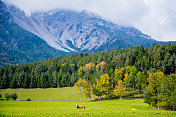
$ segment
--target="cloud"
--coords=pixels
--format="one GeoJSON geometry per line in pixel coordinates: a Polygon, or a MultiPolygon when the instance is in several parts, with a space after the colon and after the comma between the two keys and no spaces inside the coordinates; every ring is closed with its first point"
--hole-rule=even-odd
{"type": "Polygon", "coordinates": [[[16,5],[18,7],[23,10],[28,14],[31,12],[40,11],[38,10],[46,11],[52,9],[60,8],[61,9],[69,9],[78,11],[85,10],[92,12],[101,16],[104,18],[109,20],[117,24],[122,25],[130,25],[135,27],[141,30],[142,32],[152,36],[154,39],[164,41],[176,41],[176,8],[176,1],[174,0],[120,0],[3,0],[11,3],[16,5]]]}
{"type": "Polygon", "coordinates": [[[176,1],[172,0],[144,0],[144,1],[147,6],[149,11],[148,12],[144,17],[140,19],[140,21],[134,24],[133,25],[137,27],[141,30],[142,30],[148,34],[149,34],[155,39],[162,41],[168,41],[168,40],[172,41],[176,41],[176,14],[176,1]]]}

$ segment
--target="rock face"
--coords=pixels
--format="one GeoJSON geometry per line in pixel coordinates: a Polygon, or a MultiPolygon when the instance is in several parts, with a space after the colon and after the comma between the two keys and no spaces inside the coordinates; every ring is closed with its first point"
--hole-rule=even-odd
{"type": "Polygon", "coordinates": [[[19,26],[28,31],[31,32],[47,42],[47,44],[56,49],[66,52],[91,52],[111,50],[117,47],[118,49],[128,47],[133,47],[138,45],[149,46],[153,43],[158,42],[154,40],[149,36],[144,34],[136,28],[132,27],[126,27],[117,25],[98,16],[92,13],[85,11],[78,12],[67,10],[53,10],[46,12],[33,12],[30,16],[26,16],[24,12],[12,5],[8,5],[9,12],[10,12],[14,18],[14,20],[19,26]]]}
{"type": "Polygon", "coordinates": [[[5,66],[9,64],[14,64],[25,63],[43,60],[51,57],[62,56],[66,54],[67,53],[58,50],[50,46],[42,39],[32,33],[25,30],[16,23],[14,18],[9,12],[7,7],[4,3],[0,1],[0,67],[3,66],[5,66]]]}

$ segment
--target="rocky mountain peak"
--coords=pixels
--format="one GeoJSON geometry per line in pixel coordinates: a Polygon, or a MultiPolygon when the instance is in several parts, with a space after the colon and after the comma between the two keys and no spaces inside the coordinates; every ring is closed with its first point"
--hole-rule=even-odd
{"type": "Polygon", "coordinates": [[[31,32],[47,42],[47,44],[56,49],[66,52],[91,52],[111,50],[115,48],[115,47],[119,48],[132,47],[138,45],[150,46],[155,40],[151,39],[151,37],[142,33],[142,32],[137,29],[133,27],[126,27],[117,25],[109,21],[105,20],[99,16],[93,13],[84,10],[80,12],[76,11],[67,10],[61,9],[55,9],[50,11],[40,12],[33,12],[30,16],[26,16],[24,12],[12,5],[12,6],[8,5],[9,11],[13,16],[15,21],[19,26],[28,31],[31,32]]]}

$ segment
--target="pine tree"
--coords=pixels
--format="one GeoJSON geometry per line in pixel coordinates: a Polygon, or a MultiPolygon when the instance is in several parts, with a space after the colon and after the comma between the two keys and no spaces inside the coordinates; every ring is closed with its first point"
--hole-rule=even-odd
{"type": "Polygon", "coordinates": [[[29,88],[30,82],[30,80],[28,76],[28,75],[27,71],[25,74],[24,83],[23,87],[25,88],[29,88]]]}
{"type": "Polygon", "coordinates": [[[142,86],[143,80],[143,75],[141,71],[140,70],[137,74],[135,81],[136,85],[138,89],[138,94],[139,96],[139,91],[142,86]]]}
{"type": "Polygon", "coordinates": [[[3,74],[0,86],[0,88],[8,88],[8,84],[9,86],[8,82],[8,78],[6,72],[3,73],[5,74],[3,74]]]}

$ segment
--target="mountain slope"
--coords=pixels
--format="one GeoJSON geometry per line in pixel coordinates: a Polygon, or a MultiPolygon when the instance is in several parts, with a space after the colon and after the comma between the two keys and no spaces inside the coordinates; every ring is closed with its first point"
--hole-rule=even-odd
{"type": "Polygon", "coordinates": [[[7,7],[6,6],[3,2],[0,1],[0,66],[5,66],[9,64],[25,63],[30,62],[42,60],[52,57],[53,57],[66,54],[63,52],[61,52],[51,47],[44,41],[32,33],[25,30],[15,23],[13,17],[8,11],[7,7]]]}
{"type": "Polygon", "coordinates": [[[126,27],[117,25],[98,16],[92,13],[85,11],[77,12],[69,10],[53,10],[45,12],[35,12],[28,16],[21,10],[15,6],[7,3],[5,4],[0,0],[0,65],[25,63],[30,62],[42,60],[52,57],[61,56],[78,53],[84,52],[86,53],[102,51],[109,51],[115,48],[122,49],[120,48],[133,47],[143,45],[144,47],[148,47],[155,43],[161,44],[162,43],[152,39],[150,36],[144,34],[136,28],[132,27],[126,27]]]}
{"type": "Polygon", "coordinates": [[[117,25],[111,22],[107,21],[100,17],[92,13],[86,11],[78,12],[67,10],[53,10],[46,12],[36,12],[31,14],[31,16],[26,16],[24,12],[12,5],[9,5],[9,11],[13,16],[17,24],[26,30],[30,31],[44,40],[52,47],[65,52],[94,52],[101,51],[112,50],[117,47],[118,49],[122,48],[131,47],[142,45],[148,47],[152,45],[152,43],[160,43],[153,39],[149,36],[144,34],[136,28],[132,27],[126,27],[117,25]]]}

